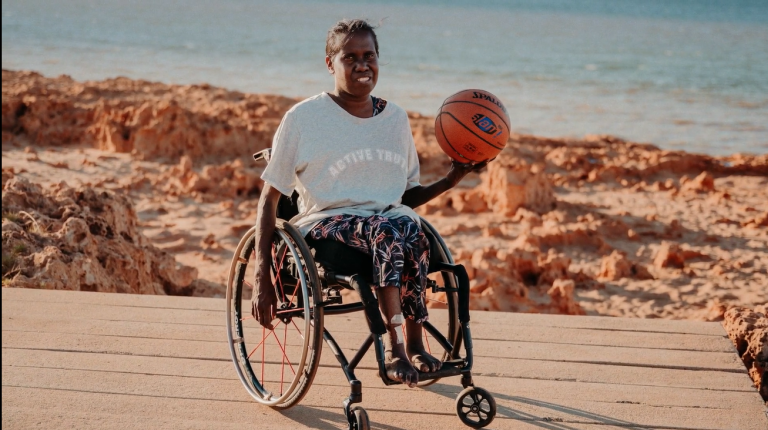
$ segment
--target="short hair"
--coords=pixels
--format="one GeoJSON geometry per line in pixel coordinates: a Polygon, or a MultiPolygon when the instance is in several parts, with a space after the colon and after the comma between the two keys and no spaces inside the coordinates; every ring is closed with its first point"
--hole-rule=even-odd
{"type": "Polygon", "coordinates": [[[372,35],[377,56],[379,55],[379,49],[377,37],[373,26],[365,20],[361,19],[342,19],[335,24],[327,33],[326,46],[326,56],[331,57],[335,56],[341,49],[343,45],[343,41],[350,37],[354,32],[368,32],[372,35]],[[340,41],[338,36],[343,36],[340,41]]]}

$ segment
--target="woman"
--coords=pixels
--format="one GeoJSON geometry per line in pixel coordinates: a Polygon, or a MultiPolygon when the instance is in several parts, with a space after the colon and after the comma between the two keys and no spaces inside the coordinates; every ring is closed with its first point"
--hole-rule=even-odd
{"type": "Polygon", "coordinates": [[[446,177],[427,187],[419,185],[419,163],[407,115],[400,107],[371,95],[378,78],[378,44],[374,28],[363,20],[342,20],[329,30],[326,43],[326,66],[335,79],[335,89],[300,102],[286,113],[274,137],[271,159],[262,176],[265,183],[259,203],[256,237],[256,268],[252,312],[262,326],[272,329],[277,300],[270,276],[270,248],[275,226],[276,207],[281,194],[290,196],[295,189],[299,195],[299,214],[290,221],[308,238],[338,240],[372,256],[375,289],[388,331],[385,341],[388,377],[412,386],[418,382],[418,371],[437,371],[442,363],[426,352],[422,340],[422,324],[428,317],[424,296],[430,247],[418,224],[418,217],[412,209],[429,201],[457,184],[469,172],[483,167],[453,163],[446,177]],[[401,329],[404,321],[406,337],[401,329]]]}

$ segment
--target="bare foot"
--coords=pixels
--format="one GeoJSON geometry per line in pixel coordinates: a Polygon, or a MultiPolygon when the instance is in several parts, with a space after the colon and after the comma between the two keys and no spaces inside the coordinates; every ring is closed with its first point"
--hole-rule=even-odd
{"type": "Polygon", "coordinates": [[[391,351],[385,351],[385,367],[387,372],[387,376],[391,379],[405,384],[412,388],[415,387],[418,382],[418,371],[413,366],[407,357],[395,354],[391,351]]]}
{"type": "Polygon", "coordinates": [[[408,357],[415,368],[420,370],[422,372],[434,372],[440,369],[442,365],[442,362],[425,351],[423,347],[408,345],[406,348],[408,357]]]}

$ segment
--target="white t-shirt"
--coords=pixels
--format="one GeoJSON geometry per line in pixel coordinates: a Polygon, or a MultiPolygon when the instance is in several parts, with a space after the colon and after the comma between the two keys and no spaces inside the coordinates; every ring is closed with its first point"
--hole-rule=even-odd
{"type": "Polygon", "coordinates": [[[418,222],[418,217],[412,209],[400,203],[404,191],[419,185],[419,163],[407,113],[390,101],[382,112],[370,118],[357,118],[340,107],[326,92],[298,103],[286,113],[273,139],[271,159],[261,178],[286,196],[290,196],[295,189],[299,195],[299,214],[290,220],[305,236],[321,219],[340,214],[367,216],[380,215],[390,218],[408,216],[418,222]]]}

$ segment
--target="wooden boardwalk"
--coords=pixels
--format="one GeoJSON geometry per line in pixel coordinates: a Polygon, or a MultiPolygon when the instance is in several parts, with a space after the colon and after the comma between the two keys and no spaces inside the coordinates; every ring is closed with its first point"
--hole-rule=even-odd
{"type": "MultiPolygon", "coordinates": [[[[341,404],[349,388],[330,351],[326,349],[313,387],[300,405],[282,413],[260,405],[251,400],[238,379],[227,350],[224,299],[147,296],[2,288],[2,429],[57,428],[280,429],[306,428],[333,429],[345,427],[341,404]]],[[[472,330],[475,341],[475,383],[495,394],[499,413],[490,428],[506,429],[589,430],[649,428],[755,430],[768,430],[765,407],[719,323],[473,312],[472,330]]],[[[363,383],[363,403],[375,429],[465,429],[454,413],[454,400],[461,388],[458,378],[443,379],[427,389],[385,388],[375,373],[373,355],[369,353],[356,373],[363,383]]],[[[362,313],[326,318],[326,324],[343,348],[355,349],[366,335],[362,313]]],[[[431,311],[433,321],[446,317],[441,311],[431,311]]]]}

